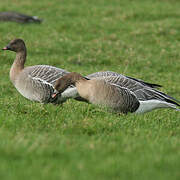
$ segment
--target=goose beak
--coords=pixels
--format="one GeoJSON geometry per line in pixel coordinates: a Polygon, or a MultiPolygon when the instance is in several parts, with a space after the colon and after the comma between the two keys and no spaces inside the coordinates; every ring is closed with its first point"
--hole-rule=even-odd
{"type": "Polygon", "coordinates": [[[50,96],[53,98],[55,98],[59,93],[55,88],[54,91],[52,95],[50,96]]]}
{"type": "Polygon", "coordinates": [[[50,96],[53,98],[55,98],[57,95],[57,93],[54,93],[50,96]]]}
{"type": "Polygon", "coordinates": [[[7,46],[3,48],[1,49],[3,50],[10,50],[10,48],[11,47],[7,46]]]}

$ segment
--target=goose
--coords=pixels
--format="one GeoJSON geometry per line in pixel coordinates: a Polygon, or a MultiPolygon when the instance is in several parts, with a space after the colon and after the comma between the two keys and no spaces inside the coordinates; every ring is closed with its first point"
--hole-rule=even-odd
{"type": "MultiPolygon", "coordinates": [[[[162,87],[162,86],[158,84],[154,84],[146,82],[142,80],[133,78],[128,76],[125,76],[116,72],[110,71],[100,71],[102,72],[97,72],[87,75],[86,77],[90,79],[102,79],[106,81],[107,82],[119,85],[121,86],[123,83],[123,85],[128,87],[134,85],[135,85],[136,89],[138,86],[140,89],[145,87],[154,88],[162,87]]],[[[73,86],[69,86],[65,91],[61,93],[61,96],[55,96],[57,97],[59,102],[65,102],[67,99],[72,98],[76,99],[76,100],[88,102],[86,100],[79,96],[77,89],[73,86]]],[[[138,94],[138,91],[135,92],[138,94]]],[[[142,96],[141,92],[140,95],[141,96],[142,96]]]]}
{"type": "Polygon", "coordinates": [[[36,16],[31,16],[23,14],[16,12],[0,12],[0,21],[12,21],[20,23],[32,23],[32,22],[36,23],[40,23],[43,21],[36,16]]]}
{"type": "MultiPolygon", "coordinates": [[[[143,80],[133,78],[126,76],[123,75],[116,72],[110,71],[99,71],[101,72],[97,72],[87,75],[86,77],[89,79],[103,79],[108,82],[111,83],[113,83],[121,86],[121,83],[128,83],[125,85],[137,84],[137,86],[141,85],[153,88],[163,87],[162,86],[158,84],[154,84],[142,81],[143,80]]],[[[72,98],[76,99],[76,100],[88,102],[86,100],[79,96],[77,89],[73,86],[69,86],[64,92],[62,92],[61,96],[58,96],[58,101],[61,102],[65,102],[67,99],[72,98]]]]}
{"type": "MultiPolygon", "coordinates": [[[[48,103],[52,102],[52,98],[51,95],[54,91],[54,87],[53,86],[55,83],[57,79],[58,79],[69,72],[65,70],[51,66],[47,65],[37,65],[33,66],[25,67],[24,66],[26,59],[27,52],[25,42],[21,39],[13,39],[7,46],[2,49],[16,52],[16,57],[11,67],[10,72],[10,79],[13,84],[18,91],[22,95],[26,98],[32,101],[36,101],[42,103],[48,103]]],[[[54,104],[57,101],[53,100],[54,104]]]]}
{"type": "Polygon", "coordinates": [[[55,90],[51,98],[55,98],[57,94],[62,94],[69,86],[73,85],[75,86],[80,97],[84,99],[93,104],[105,106],[118,113],[125,113],[125,114],[129,112],[134,113],[143,113],[151,111],[158,108],[171,108],[180,111],[176,106],[180,106],[175,100],[175,99],[167,95],[166,94],[155,89],[159,85],[147,83],[137,79],[128,77],[118,74],[111,72],[100,72],[101,74],[106,74],[110,73],[112,75],[103,78],[97,74],[88,76],[95,76],[96,78],[90,79],[79,74],[75,72],[67,74],[57,80],[54,86],[55,90]],[[99,77],[97,79],[96,75],[99,77]]]}

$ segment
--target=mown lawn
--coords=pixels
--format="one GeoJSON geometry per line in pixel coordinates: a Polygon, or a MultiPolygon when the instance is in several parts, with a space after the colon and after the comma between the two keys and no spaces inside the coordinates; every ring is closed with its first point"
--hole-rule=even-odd
{"type": "MultiPolygon", "coordinates": [[[[180,180],[180,113],[172,110],[158,110],[142,115],[129,114],[124,117],[109,113],[102,109],[92,105],[70,100],[62,106],[44,105],[27,100],[18,93],[9,80],[9,70],[15,56],[13,52],[0,52],[1,69],[0,74],[0,180],[18,180],[22,179],[35,180],[43,179],[84,180],[100,179],[149,180],[155,179],[162,180],[180,180]]],[[[26,65],[47,64],[82,73],[84,75],[103,70],[111,70],[148,81],[163,85],[162,91],[180,99],[180,11],[180,0],[174,0],[58,0],[48,1],[26,0],[0,1],[0,11],[16,11],[32,15],[36,15],[44,19],[43,24],[20,24],[9,22],[0,22],[0,47],[3,47],[16,37],[24,39],[28,50],[28,56],[26,65]]]]}

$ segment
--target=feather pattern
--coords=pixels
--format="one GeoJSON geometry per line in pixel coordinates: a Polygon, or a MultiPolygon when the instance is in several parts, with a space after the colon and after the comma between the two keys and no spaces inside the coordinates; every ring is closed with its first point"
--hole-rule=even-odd
{"type": "Polygon", "coordinates": [[[54,90],[53,86],[57,79],[68,73],[68,72],[62,69],[46,65],[35,65],[37,66],[33,66],[25,68],[21,73],[15,83],[15,86],[20,93],[27,98],[31,100],[36,101],[43,103],[48,103],[52,101],[52,99],[51,95],[54,91],[54,90]],[[21,82],[23,81],[24,83],[21,82]]]}
{"type": "Polygon", "coordinates": [[[115,84],[128,89],[135,94],[137,98],[141,101],[143,101],[155,99],[165,101],[170,101],[175,104],[178,105],[178,100],[152,87],[160,87],[160,85],[153,84],[144,82],[144,81],[137,79],[128,77],[114,72],[108,71],[104,71],[106,72],[100,72],[88,75],[87,77],[90,78],[98,78],[103,79],[107,82],[115,84]]]}
{"type": "Polygon", "coordinates": [[[101,71],[103,72],[98,72],[88,75],[87,74],[87,78],[91,78],[89,79],[96,78],[102,78],[106,79],[106,77],[117,77],[119,81],[123,81],[123,79],[126,81],[133,80],[130,82],[137,82],[142,85],[153,88],[162,87],[161,85],[149,83],[139,79],[134,78],[127,76],[125,76],[116,72],[108,71],[101,71]]]}
{"type": "Polygon", "coordinates": [[[122,87],[119,86],[115,84],[109,83],[106,84],[110,84],[111,90],[112,91],[111,96],[109,101],[113,100],[111,99],[113,98],[117,99],[117,102],[115,107],[114,108],[114,109],[117,113],[118,111],[121,112],[125,113],[130,112],[135,112],[138,108],[140,104],[135,94],[130,91],[129,89],[122,87]],[[114,93],[113,91],[114,89],[114,93]],[[112,95],[113,93],[113,97],[112,95]]]}

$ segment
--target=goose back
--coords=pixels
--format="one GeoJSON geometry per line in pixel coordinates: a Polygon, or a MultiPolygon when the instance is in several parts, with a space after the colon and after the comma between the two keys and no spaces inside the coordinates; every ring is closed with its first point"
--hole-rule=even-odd
{"type": "Polygon", "coordinates": [[[144,81],[140,79],[133,78],[128,76],[125,76],[116,72],[108,71],[104,71],[100,72],[96,72],[86,76],[91,79],[94,78],[101,78],[106,79],[106,78],[110,79],[110,77],[114,77],[112,81],[116,84],[120,84],[124,81],[129,81],[129,83],[134,82],[135,82],[144,86],[150,87],[153,88],[162,87],[161,85],[150,83],[144,81]],[[117,77],[117,79],[114,78],[117,77]]]}

